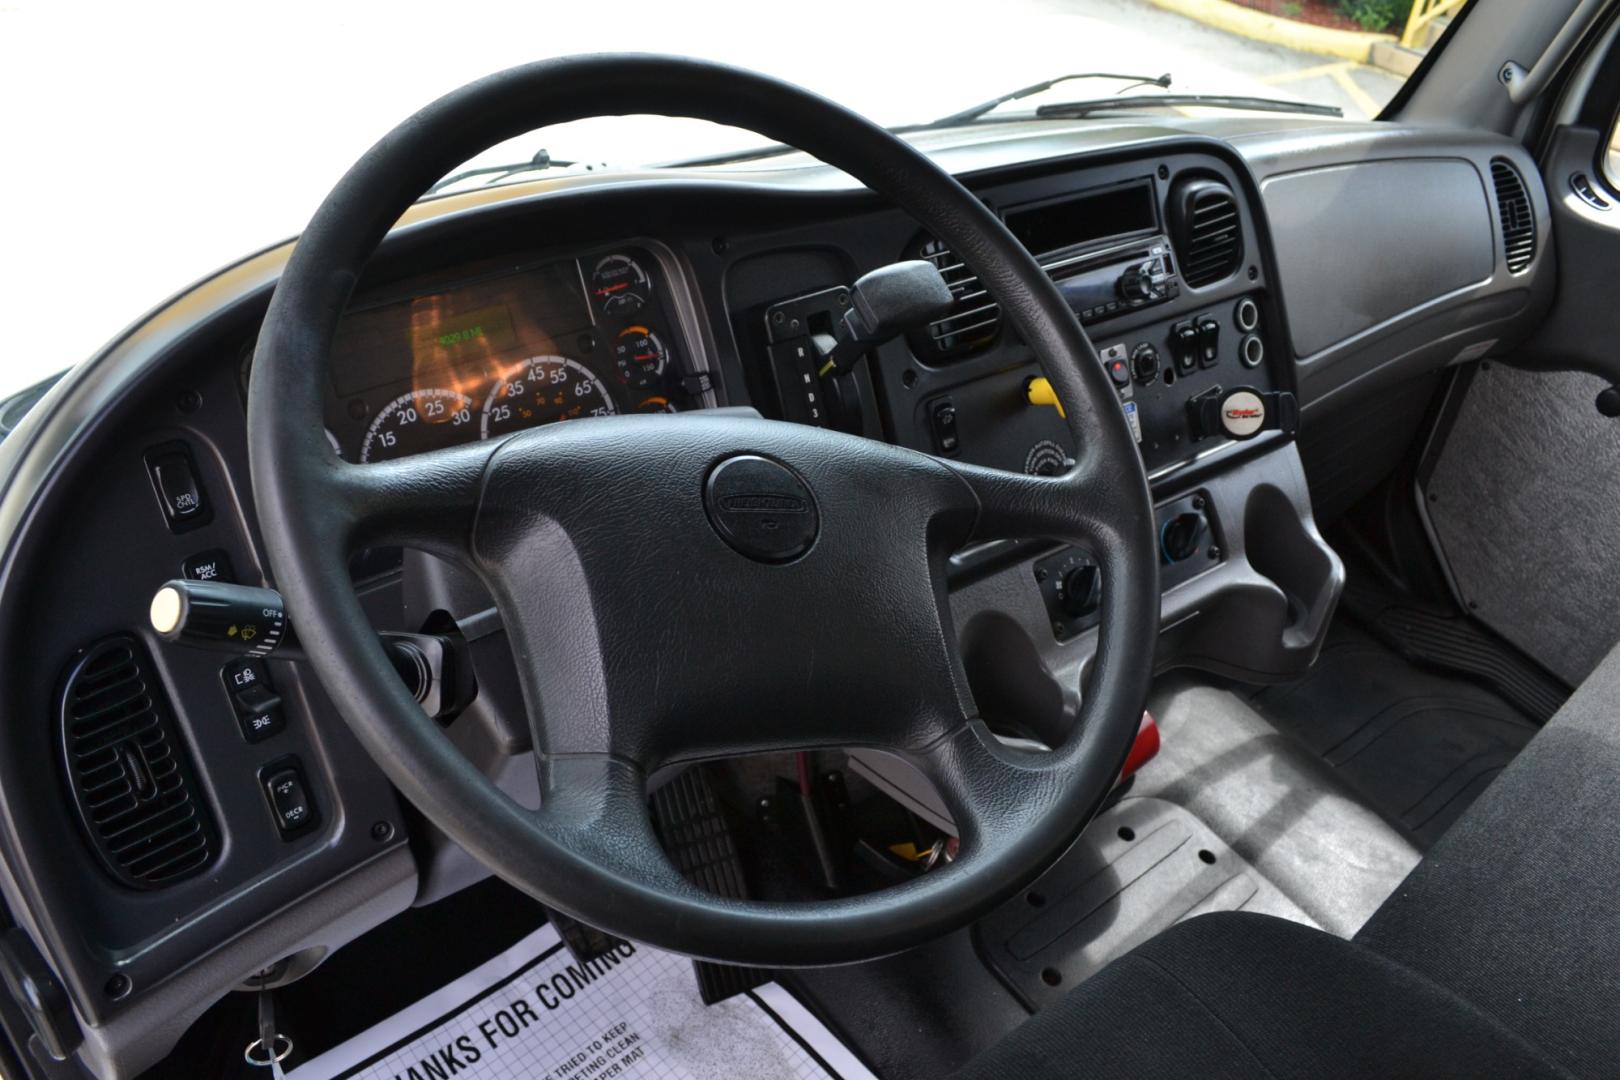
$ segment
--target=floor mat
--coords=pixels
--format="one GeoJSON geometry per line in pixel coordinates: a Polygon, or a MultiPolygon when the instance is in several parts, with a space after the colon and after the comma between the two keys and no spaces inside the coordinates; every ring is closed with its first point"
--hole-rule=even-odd
{"type": "Polygon", "coordinates": [[[1537,725],[1492,692],[1473,683],[1414,666],[1354,626],[1337,623],[1315,667],[1299,682],[1258,692],[1251,701],[1266,718],[1310,747],[1387,819],[1403,828],[1421,847],[1428,848],[1535,734],[1537,725]]]}
{"type": "Polygon", "coordinates": [[[489,1080],[599,1080],[645,1077],[672,1080],[728,1075],[797,1080],[872,1078],[863,1064],[786,991],[772,983],[713,1007],[702,1005],[688,959],[630,943],[588,964],[577,964],[548,924],[497,956],[374,1027],[287,1074],[289,1080],[418,1080],[470,1073],[489,1080]]]}

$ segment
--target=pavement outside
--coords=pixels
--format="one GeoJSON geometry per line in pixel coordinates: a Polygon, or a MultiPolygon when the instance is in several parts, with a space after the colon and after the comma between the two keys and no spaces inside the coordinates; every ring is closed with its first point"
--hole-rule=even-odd
{"type": "MultiPolygon", "coordinates": [[[[342,170],[392,125],[433,97],[502,67],[562,53],[627,49],[687,54],[763,69],[829,95],[885,124],[927,120],[1057,73],[1092,70],[1175,76],[1175,91],[1253,94],[1336,104],[1353,120],[1376,115],[1401,81],[1376,69],[1288,51],[1212,29],[1139,0],[931,0],[923,2],[825,0],[799,17],[789,2],[626,0],[597,5],[536,3],[532,0],[281,2],[261,7],[201,0],[167,3],[0,0],[0,38],[9,44],[0,73],[0,139],[8,162],[0,174],[6,258],[0,261],[0,319],[10,332],[0,360],[0,395],[83,359],[163,298],[216,268],[297,233],[342,170]]],[[[702,123],[632,116],[567,125],[494,149],[480,161],[525,160],[543,145],[559,158],[626,164],[665,161],[749,145],[752,136],[702,123]]],[[[1073,82],[1021,105],[1108,95],[1120,83],[1073,82]]]]}

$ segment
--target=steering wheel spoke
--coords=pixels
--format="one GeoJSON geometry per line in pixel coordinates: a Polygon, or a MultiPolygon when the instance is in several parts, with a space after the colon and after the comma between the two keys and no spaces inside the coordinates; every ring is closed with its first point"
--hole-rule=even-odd
{"type": "Polygon", "coordinates": [[[478,509],[484,474],[497,443],[475,442],[405,458],[369,464],[335,463],[330,478],[331,495],[346,516],[350,543],[355,546],[398,545],[463,557],[470,550],[472,528],[478,509]]]}
{"type": "Polygon", "coordinates": [[[912,755],[910,760],[934,786],[956,823],[965,856],[1014,842],[1031,823],[1039,821],[1063,795],[1062,771],[1068,756],[1061,751],[1038,751],[1004,746],[981,720],[965,723],[920,754],[912,755]]]}
{"type": "Polygon", "coordinates": [[[1094,464],[1094,459],[1085,457],[1068,472],[1057,476],[1035,476],[954,461],[947,462],[949,468],[964,483],[973,502],[974,520],[970,540],[1013,539],[1048,539],[1074,543],[1093,543],[1108,531],[1108,522],[1123,494],[1094,464]]]}

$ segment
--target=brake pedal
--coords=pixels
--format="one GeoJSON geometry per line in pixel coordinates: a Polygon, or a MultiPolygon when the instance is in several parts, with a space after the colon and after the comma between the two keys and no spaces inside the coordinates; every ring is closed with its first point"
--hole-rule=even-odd
{"type": "Polygon", "coordinates": [[[618,949],[626,943],[622,939],[588,925],[547,907],[547,916],[577,963],[583,965],[618,949]]]}

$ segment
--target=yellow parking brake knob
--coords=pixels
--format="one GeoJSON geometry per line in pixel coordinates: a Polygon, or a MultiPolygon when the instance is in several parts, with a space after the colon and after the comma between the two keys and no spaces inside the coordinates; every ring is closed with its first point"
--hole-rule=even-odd
{"type": "Polygon", "coordinates": [[[1045,377],[1034,377],[1026,384],[1026,393],[1028,401],[1031,405],[1042,406],[1050,406],[1056,408],[1060,416],[1066,419],[1066,415],[1063,406],[1049,380],[1045,377]]]}

